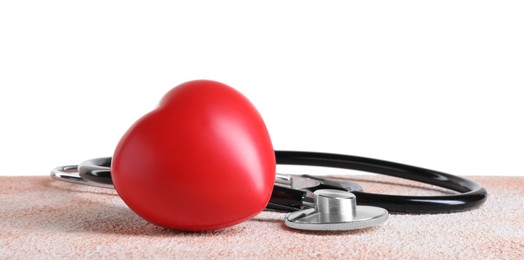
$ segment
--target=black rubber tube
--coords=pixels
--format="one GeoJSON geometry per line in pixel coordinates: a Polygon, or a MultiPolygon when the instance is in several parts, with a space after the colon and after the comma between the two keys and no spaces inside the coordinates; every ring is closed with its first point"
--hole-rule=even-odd
{"type": "Polygon", "coordinates": [[[407,179],[437,186],[460,192],[459,194],[432,196],[405,196],[378,194],[356,191],[353,192],[357,198],[357,203],[363,205],[371,205],[381,207],[393,212],[418,213],[441,213],[461,211],[472,209],[481,205],[487,199],[487,191],[480,185],[472,181],[457,176],[423,168],[387,161],[355,156],[335,154],[311,152],[283,151],[276,151],[276,156],[277,164],[298,165],[331,167],[364,171],[407,179]]]}
{"type": "MultiPolygon", "coordinates": [[[[331,167],[369,172],[402,178],[433,185],[459,192],[459,194],[432,196],[405,196],[369,193],[362,191],[351,191],[356,196],[358,205],[370,205],[384,208],[391,212],[418,213],[444,213],[469,210],[477,207],[484,203],[487,197],[487,191],[480,185],[472,181],[457,176],[423,168],[387,161],[356,156],[325,153],[293,151],[275,151],[277,164],[331,167]]],[[[101,183],[112,184],[110,173],[111,157],[86,161],[78,166],[79,175],[86,180],[101,183]]],[[[302,201],[297,201],[298,206],[302,201]]]]}

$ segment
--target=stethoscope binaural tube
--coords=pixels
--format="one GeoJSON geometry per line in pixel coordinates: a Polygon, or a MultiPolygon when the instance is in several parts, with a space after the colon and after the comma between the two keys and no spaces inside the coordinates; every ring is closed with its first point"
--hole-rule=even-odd
{"type": "MultiPolygon", "coordinates": [[[[329,188],[349,191],[355,195],[359,205],[377,206],[386,209],[391,212],[416,213],[444,213],[469,210],[480,206],[487,199],[487,191],[480,185],[464,178],[436,171],[403,164],[375,159],[348,155],[312,152],[290,151],[275,151],[277,164],[315,166],[330,167],[363,171],[392,176],[433,185],[459,192],[458,194],[431,196],[405,196],[369,193],[362,191],[361,187],[351,182],[338,187],[336,182],[330,180],[331,184],[327,181],[323,188],[329,188]]],[[[111,158],[107,157],[87,161],[77,166],[70,166],[80,174],[80,180],[95,186],[112,188],[111,173],[111,158]]],[[[278,188],[279,194],[274,193],[267,208],[290,212],[304,207],[303,201],[305,192],[298,190],[278,188]],[[293,201],[280,206],[272,201],[281,201],[278,197],[293,201]]],[[[58,178],[56,171],[52,177],[67,181],[67,175],[63,174],[58,178]]],[[[70,181],[78,183],[78,178],[70,181]]],[[[67,167],[61,169],[66,172],[67,167]]]]}

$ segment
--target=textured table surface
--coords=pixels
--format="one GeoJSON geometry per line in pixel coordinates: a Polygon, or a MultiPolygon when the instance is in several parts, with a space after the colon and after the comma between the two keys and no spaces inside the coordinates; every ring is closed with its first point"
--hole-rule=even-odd
{"type": "MultiPolygon", "coordinates": [[[[0,177],[0,258],[127,258],[131,257],[138,258],[272,258],[431,258],[435,259],[452,258],[499,258],[524,259],[524,177],[470,177],[486,187],[489,195],[486,203],[478,209],[460,213],[429,215],[415,215],[395,214],[381,227],[366,230],[336,233],[315,233],[290,230],[283,225],[284,213],[263,212],[254,218],[238,225],[217,231],[196,233],[171,231],[149,224],[133,213],[112,190],[77,185],[55,181],[48,177],[0,177]]],[[[365,190],[372,192],[421,195],[441,194],[447,191],[429,186],[383,176],[347,176],[362,185],[365,190]]]]}

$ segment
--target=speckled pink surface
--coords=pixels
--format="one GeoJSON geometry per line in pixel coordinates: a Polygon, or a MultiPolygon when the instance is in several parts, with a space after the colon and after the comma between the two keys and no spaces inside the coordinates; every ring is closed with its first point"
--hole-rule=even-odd
{"type": "MultiPolygon", "coordinates": [[[[62,183],[47,177],[0,177],[0,258],[72,258],[175,258],[179,259],[200,258],[358,258],[366,259],[381,258],[431,258],[435,259],[462,258],[474,259],[483,258],[495,258],[524,259],[524,177],[474,177],[470,178],[485,186],[489,194],[487,202],[480,208],[468,212],[432,215],[391,215],[388,221],[381,227],[366,230],[338,233],[315,233],[290,230],[283,225],[284,213],[263,212],[251,220],[229,228],[211,232],[192,233],[167,230],[148,223],[133,213],[112,190],[62,183]]],[[[401,194],[441,194],[443,190],[383,176],[353,176],[352,180],[356,180],[368,191],[401,194]],[[378,184],[368,180],[379,180],[378,184]]]]}

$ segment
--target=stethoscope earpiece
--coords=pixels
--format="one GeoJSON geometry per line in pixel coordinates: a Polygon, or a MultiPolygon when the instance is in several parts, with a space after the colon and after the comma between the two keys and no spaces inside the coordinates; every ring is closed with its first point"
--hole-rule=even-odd
{"type": "Polygon", "coordinates": [[[294,229],[314,231],[343,231],[368,228],[381,225],[387,220],[389,215],[387,210],[379,207],[357,205],[356,196],[349,192],[339,190],[323,189],[314,191],[315,207],[298,211],[288,214],[285,218],[285,225],[294,229]]]}

